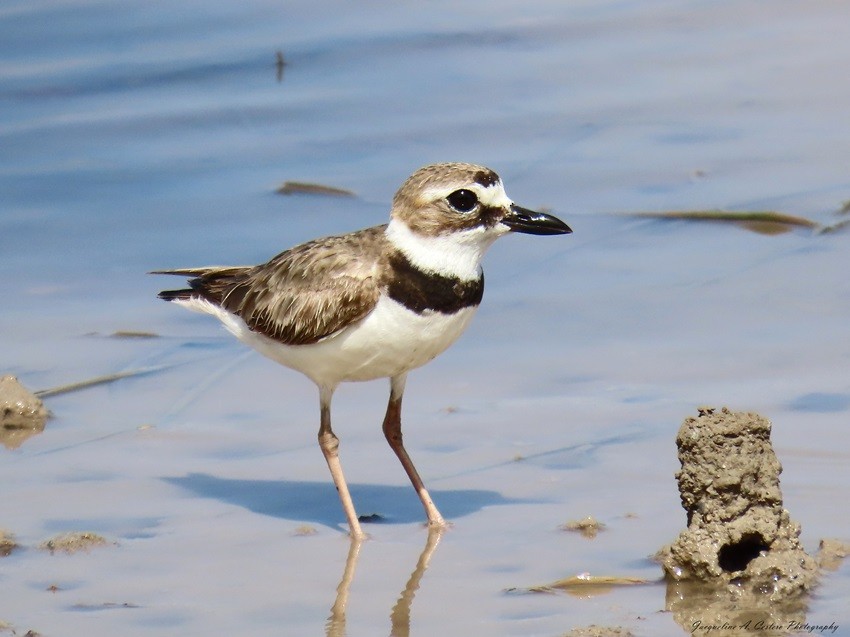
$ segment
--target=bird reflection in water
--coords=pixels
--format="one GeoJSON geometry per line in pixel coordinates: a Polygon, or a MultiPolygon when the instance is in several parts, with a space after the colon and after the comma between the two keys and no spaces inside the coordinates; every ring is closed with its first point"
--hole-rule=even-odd
{"type": "MultiPolygon", "coordinates": [[[[390,614],[390,637],[409,637],[410,630],[411,605],[432,557],[439,543],[444,529],[437,527],[429,527],[426,544],[418,559],[417,563],[398,599],[392,608],[390,614]]],[[[342,578],[336,590],[336,597],[326,624],[326,637],[346,637],[346,609],[349,591],[353,579],[363,539],[352,537],[342,578]]]]}

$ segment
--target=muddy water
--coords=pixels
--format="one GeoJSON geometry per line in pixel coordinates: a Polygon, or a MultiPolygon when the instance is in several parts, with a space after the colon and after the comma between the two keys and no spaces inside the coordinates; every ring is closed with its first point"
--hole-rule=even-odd
{"type": "MultiPolygon", "coordinates": [[[[689,633],[667,611],[663,584],[618,588],[602,596],[509,593],[581,574],[654,579],[662,573],[648,557],[685,525],[675,484],[677,428],[700,404],[759,412],[772,420],[772,444],[783,466],[782,491],[810,553],[824,537],[850,539],[850,518],[842,505],[850,480],[845,431],[850,403],[846,232],[822,234],[805,227],[769,236],[726,224],[630,217],[619,213],[719,209],[780,212],[831,226],[850,191],[846,167],[850,9],[839,3],[780,2],[771,3],[575,2],[320,5],[315,3],[13,2],[0,7],[0,260],[0,374],[13,374],[33,391],[123,372],[150,371],[44,399],[53,416],[43,433],[0,455],[0,521],[21,547],[2,559],[0,622],[47,635],[372,634],[557,635],[595,623],[659,637],[689,633]],[[475,161],[496,168],[520,205],[550,208],[576,231],[564,240],[505,237],[488,254],[485,301],[470,330],[450,351],[409,378],[404,417],[407,444],[437,504],[455,525],[435,543],[421,526],[422,510],[379,431],[387,388],[380,382],[342,388],[334,405],[342,456],[359,510],[384,520],[367,526],[372,539],[353,552],[315,437],[318,401],[308,381],[244,351],[212,323],[155,301],[161,282],[143,273],[172,266],[255,263],[307,238],[382,223],[395,187],[417,166],[445,160],[475,161]],[[74,556],[32,549],[69,531],[104,536],[107,545],[74,556]],[[287,181],[343,188],[356,198],[274,193],[287,181]],[[559,527],[590,514],[606,527],[592,540],[559,527]],[[158,338],[113,338],[121,331],[158,334],[158,338]],[[339,589],[345,581],[345,615],[341,622],[339,589]]],[[[804,611],[806,621],[850,634],[847,565],[827,575],[804,611]]]]}

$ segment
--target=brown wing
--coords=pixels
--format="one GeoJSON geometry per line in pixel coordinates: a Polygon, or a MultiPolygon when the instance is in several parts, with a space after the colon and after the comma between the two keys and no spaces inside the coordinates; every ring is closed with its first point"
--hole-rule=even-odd
{"type": "Polygon", "coordinates": [[[384,225],[345,235],[326,238],[303,244],[276,256],[267,263],[250,268],[231,268],[211,269],[190,281],[193,292],[240,316],[251,329],[287,344],[296,345],[315,343],[363,317],[373,309],[379,298],[378,273],[384,240],[384,225]]]}

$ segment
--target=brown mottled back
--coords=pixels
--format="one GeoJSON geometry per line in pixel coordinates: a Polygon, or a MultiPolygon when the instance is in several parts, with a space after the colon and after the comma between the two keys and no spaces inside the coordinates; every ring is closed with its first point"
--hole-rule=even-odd
{"type": "Polygon", "coordinates": [[[308,242],[281,253],[265,264],[246,268],[210,268],[189,282],[193,296],[199,296],[219,305],[242,318],[251,329],[289,345],[301,345],[315,343],[367,315],[376,304],[379,296],[378,273],[386,226],[378,226],[342,236],[335,236],[308,242]]]}

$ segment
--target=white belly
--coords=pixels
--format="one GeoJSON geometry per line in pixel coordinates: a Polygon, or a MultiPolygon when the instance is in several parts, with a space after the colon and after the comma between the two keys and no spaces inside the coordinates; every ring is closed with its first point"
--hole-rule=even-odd
{"type": "Polygon", "coordinates": [[[447,349],[462,334],[478,307],[467,307],[452,315],[428,311],[418,315],[390,298],[382,296],[373,311],[362,320],[315,344],[291,346],[282,344],[260,333],[251,331],[241,318],[215,305],[200,299],[175,302],[188,308],[217,316],[230,332],[249,346],[275,361],[303,373],[319,385],[334,386],[343,381],[362,381],[395,376],[425,364],[447,349]]]}

